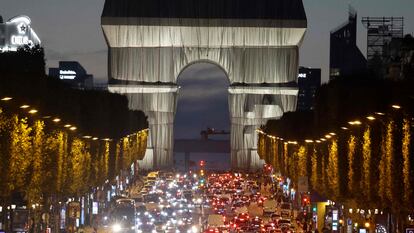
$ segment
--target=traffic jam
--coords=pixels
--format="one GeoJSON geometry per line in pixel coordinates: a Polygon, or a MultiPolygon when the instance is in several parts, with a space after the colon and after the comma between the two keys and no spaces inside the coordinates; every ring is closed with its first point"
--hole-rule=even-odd
{"type": "Polygon", "coordinates": [[[208,173],[202,168],[197,171],[184,174],[180,174],[169,172],[151,172],[144,179],[144,183],[138,194],[127,197],[119,197],[114,199],[113,205],[105,218],[104,228],[108,231],[118,233],[125,232],[138,233],[145,232],[186,233],[263,232],[270,233],[279,232],[284,233],[303,232],[302,228],[293,220],[294,212],[293,204],[291,200],[291,193],[287,192],[279,177],[274,181],[274,176],[262,171],[258,173],[208,173]]]}
{"type": "Polygon", "coordinates": [[[268,233],[279,232],[288,233],[299,232],[297,229],[297,224],[292,222],[292,218],[294,214],[293,208],[289,196],[285,195],[282,188],[278,188],[271,180],[270,176],[263,176],[263,173],[249,174],[234,173],[216,174],[209,174],[206,195],[206,201],[210,207],[210,213],[207,218],[206,232],[264,232],[268,233]]]}

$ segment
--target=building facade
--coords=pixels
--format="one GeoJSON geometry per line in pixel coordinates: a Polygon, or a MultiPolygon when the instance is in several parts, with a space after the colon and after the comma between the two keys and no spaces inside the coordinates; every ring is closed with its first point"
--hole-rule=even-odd
{"type": "Polygon", "coordinates": [[[337,28],[331,31],[330,38],[330,80],[334,79],[340,76],[348,76],[366,71],[367,67],[367,61],[357,45],[357,14],[355,10],[351,9],[350,8],[348,21],[341,25],[337,28]]]}
{"type": "Polygon", "coordinates": [[[314,102],[317,92],[317,91],[321,84],[321,69],[309,68],[304,67],[300,67],[298,77],[298,85],[299,91],[298,96],[297,111],[306,111],[313,110],[314,106],[314,102]]]}
{"type": "Polygon", "coordinates": [[[27,46],[32,47],[36,45],[40,45],[41,41],[31,26],[31,21],[29,17],[21,15],[23,16],[17,16],[12,18],[5,22],[3,22],[3,19],[0,15],[0,52],[17,51],[18,47],[27,46]]]}
{"type": "Polygon", "coordinates": [[[88,74],[84,67],[80,63],[76,61],[59,61],[59,67],[55,68],[49,68],[49,76],[57,78],[74,88],[81,89],[93,89],[93,75],[88,74]]]}

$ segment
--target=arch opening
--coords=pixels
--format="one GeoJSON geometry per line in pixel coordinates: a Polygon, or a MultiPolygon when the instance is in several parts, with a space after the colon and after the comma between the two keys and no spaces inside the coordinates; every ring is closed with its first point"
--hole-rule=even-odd
{"type": "Polygon", "coordinates": [[[226,71],[219,65],[211,61],[205,60],[200,60],[189,64],[184,67],[177,78],[177,84],[179,87],[178,98],[174,123],[174,159],[176,169],[184,171],[190,169],[195,166],[202,160],[206,161],[207,168],[211,168],[223,170],[227,170],[231,167],[230,156],[230,127],[231,129],[229,106],[229,96],[228,89],[231,84],[226,71]],[[210,135],[206,138],[199,133],[202,131],[207,131],[207,128],[213,129],[219,133],[225,134],[210,135]]]}

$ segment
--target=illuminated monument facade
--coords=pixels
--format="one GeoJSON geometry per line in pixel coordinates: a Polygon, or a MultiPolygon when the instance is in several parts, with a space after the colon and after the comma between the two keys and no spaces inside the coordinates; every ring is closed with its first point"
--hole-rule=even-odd
{"type": "Polygon", "coordinates": [[[231,84],[229,91],[229,105],[231,120],[231,160],[233,169],[254,170],[261,167],[263,163],[257,153],[257,133],[254,131],[270,119],[280,118],[286,111],[295,111],[298,91],[296,83],[298,73],[299,49],[307,28],[307,22],[302,0],[171,0],[167,1],[153,0],[106,0],[102,17],[102,27],[109,49],[109,91],[127,95],[130,109],[143,110],[148,117],[150,128],[150,138],[146,155],[140,166],[146,169],[173,167],[173,125],[176,109],[178,92],[177,79],[182,71],[188,66],[197,62],[209,62],[215,64],[224,70],[231,84]]]}
{"type": "Polygon", "coordinates": [[[25,16],[17,16],[12,18],[5,23],[0,15],[0,52],[17,51],[18,48],[26,45],[30,47],[41,44],[40,40],[31,26],[31,21],[29,17],[25,16]]]}

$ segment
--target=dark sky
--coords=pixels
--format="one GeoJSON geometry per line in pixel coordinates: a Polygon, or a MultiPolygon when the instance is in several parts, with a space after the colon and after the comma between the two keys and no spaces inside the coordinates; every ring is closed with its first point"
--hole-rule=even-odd
{"type": "MultiPolygon", "coordinates": [[[[105,0],[0,0],[0,14],[6,20],[14,16],[23,14],[29,16],[32,20],[32,26],[39,36],[46,51],[47,65],[51,67],[57,66],[58,60],[78,60],[89,72],[95,76],[97,82],[107,82],[107,49],[100,25],[100,17],[105,0]]],[[[358,12],[359,21],[364,16],[405,16],[405,33],[414,33],[414,15],[412,11],[414,7],[414,0],[303,0],[308,19],[308,30],[300,52],[300,65],[305,66],[322,68],[322,81],[327,81],[328,77],[329,55],[329,32],[334,28],[347,20],[348,5],[351,4],[358,12]]],[[[186,70],[180,79],[180,83],[183,87],[177,115],[177,135],[183,137],[188,137],[190,130],[192,135],[198,135],[201,127],[226,127],[219,122],[228,122],[228,109],[223,110],[223,106],[227,105],[225,88],[228,84],[221,70],[210,65],[197,65],[186,70]],[[196,103],[200,98],[191,101],[187,98],[200,97],[211,97],[196,103]],[[203,106],[215,107],[214,114],[212,109],[203,106]],[[212,103],[220,103],[217,107],[212,103]],[[190,115],[194,116],[189,120],[190,115]]],[[[366,31],[360,22],[358,28],[358,43],[362,52],[366,53],[366,31]]]]}

